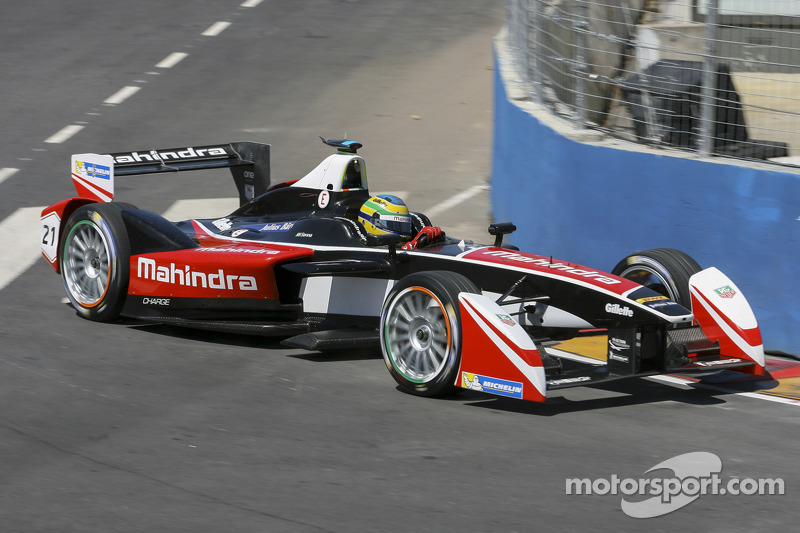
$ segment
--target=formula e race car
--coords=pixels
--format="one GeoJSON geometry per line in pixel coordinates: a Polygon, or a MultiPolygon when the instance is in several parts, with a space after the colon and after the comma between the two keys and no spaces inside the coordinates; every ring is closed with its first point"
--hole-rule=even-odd
{"type": "Polygon", "coordinates": [[[72,156],[72,177],[79,196],[48,206],[42,213],[42,255],[62,277],[68,298],[81,317],[110,322],[120,317],[224,332],[282,336],[284,345],[319,351],[380,347],[388,369],[404,391],[423,396],[438,396],[466,388],[531,401],[544,401],[549,390],[594,383],[603,380],[663,373],[724,369],[764,375],[765,361],[760,331],[749,305],[738,287],[715,267],[703,270],[687,254],[671,249],[654,249],[626,256],[610,273],[503,245],[503,237],[517,229],[510,223],[490,224],[491,246],[440,235],[438,240],[424,238],[431,223],[422,213],[409,213],[416,246],[409,249],[397,233],[372,234],[359,219],[370,197],[364,161],[354,140],[322,140],[337,150],[303,178],[270,186],[270,145],[250,142],[108,154],[80,154],[72,156]],[[240,207],[224,218],[171,222],[155,213],[114,201],[114,180],[121,175],[229,168],[239,193],[240,207]],[[559,343],[590,336],[602,340],[602,356],[594,357],[559,348],[559,343]]]}

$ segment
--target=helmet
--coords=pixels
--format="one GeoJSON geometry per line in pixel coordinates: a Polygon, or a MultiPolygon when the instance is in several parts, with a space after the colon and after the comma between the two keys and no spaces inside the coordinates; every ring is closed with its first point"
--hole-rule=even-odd
{"type": "Polygon", "coordinates": [[[374,235],[397,234],[409,240],[412,236],[412,220],[407,207],[401,199],[392,195],[380,195],[372,197],[361,206],[358,217],[358,221],[370,233],[374,235]]]}

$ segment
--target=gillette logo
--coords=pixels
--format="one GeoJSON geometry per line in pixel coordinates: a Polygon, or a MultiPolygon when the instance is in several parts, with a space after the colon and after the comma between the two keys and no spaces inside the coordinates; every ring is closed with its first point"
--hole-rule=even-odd
{"type": "Polygon", "coordinates": [[[634,314],[633,310],[626,306],[622,306],[619,304],[609,304],[611,303],[605,305],[605,311],[611,314],[628,317],[632,317],[634,314]]]}

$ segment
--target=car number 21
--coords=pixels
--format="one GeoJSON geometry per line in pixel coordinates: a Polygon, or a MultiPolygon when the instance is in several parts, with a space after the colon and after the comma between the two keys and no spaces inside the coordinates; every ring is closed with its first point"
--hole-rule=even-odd
{"type": "Polygon", "coordinates": [[[52,264],[57,260],[57,243],[61,221],[59,216],[55,212],[51,212],[41,218],[41,229],[42,233],[41,246],[44,255],[52,264]]]}

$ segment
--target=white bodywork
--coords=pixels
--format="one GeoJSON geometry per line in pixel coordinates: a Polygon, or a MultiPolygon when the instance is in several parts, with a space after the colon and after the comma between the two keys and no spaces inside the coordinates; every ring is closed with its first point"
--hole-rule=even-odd
{"type": "Polygon", "coordinates": [[[724,274],[713,266],[693,275],[689,281],[693,312],[703,331],[710,340],[719,342],[723,354],[735,357],[742,357],[755,361],[762,369],[765,364],[765,356],[759,328],[754,314],[749,304],[739,288],[724,274]]]}
{"type": "Polygon", "coordinates": [[[344,153],[340,152],[329,156],[325,159],[315,168],[305,176],[290,186],[295,187],[299,187],[322,190],[328,190],[334,192],[340,192],[347,189],[343,187],[345,180],[345,175],[351,162],[359,166],[361,171],[360,184],[360,189],[368,189],[366,170],[366,166],[363,158],[357,155],[344,153]]]}

